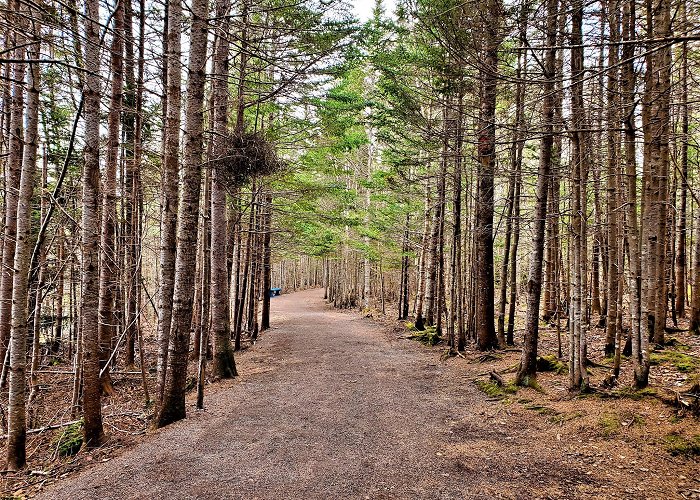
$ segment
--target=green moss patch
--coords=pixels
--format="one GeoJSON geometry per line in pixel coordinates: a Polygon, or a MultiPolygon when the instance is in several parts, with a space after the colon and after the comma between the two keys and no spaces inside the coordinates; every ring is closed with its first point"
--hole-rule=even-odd
{"type": "Polygon", "coordinates": [[[689,373],[696,372],[700,367],[700,358],[673,350],[664,350],[651,353],[650,357],[650,361],[652,365],[670,364],[682,373],[689,373]]]}
{"type": "Polygon", "coordinates": [[[410,339],[418,341],[426,345],[434,346],[439,343],[442,339],[441,335],[437,332],[435,326],[429,326],[431,327],[426,327],[426,329],[413,334],[409,336],[410,339]]]}
{"type": "Polygon", "coordinates": [[[674,456],[695,456],[700,455],[700,434],[689,438],[675,434],[670,434],[664,437],[665,447],[670,454],[674,456]]]}
{"type": "Polygon", "coordinates": [[[622,425],[621,421],[618,415],[611,413],[604,413],[600,418],[598,423],[601,430],[601,434],[605,437],[609,437],[617,433],[620,429],[622,425]]]}
{"type": "Polygon", "coordinates": [[[494,381],[490,381],[476,380],[475,385],[483,392],[487,395],[491,397],[498,398],[503,398],[510,394],[514,394],[518,391],[518,387],[511,383],[500,386],[494,381]]]}
{"type": "Polygon", "coordinates": [[[568,373],[568,365],[560,360],[554,355],[547,355],[543,356],[538,356],[536,361],[537,365],[537,372],[554,372],[557,374],[561,374],[568,373]]]}
{"type": "Polygon", "coordinates": [[[83,443],[83,421],[81,420],[62,429],[62,430],[54,440],[52,444],[56,449],[59,456],[71,456],[77,454],[83,443]]]}

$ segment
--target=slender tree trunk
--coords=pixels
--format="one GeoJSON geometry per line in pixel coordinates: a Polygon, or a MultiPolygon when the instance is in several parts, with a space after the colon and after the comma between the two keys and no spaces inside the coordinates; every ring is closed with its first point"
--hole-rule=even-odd
{"type": "Polygon", "coordinates": [[[623,7],[623,39],[626,43],[622,50],[622,60],[625,61],[621,69],[622,83],[622,94],[624,101],[624,114],[625,130],[624,134],[625,154],[625,170],[627,197],[626,202],[626,228],[627,246],[629,255],[628,288],[630,295],[631,337],[631,344],[635,383],[639,388],[648,384],[649,362],[649,355],[647,347],[646,327],[641,324],[641,283],[640,236],[637,207],[636,140],[635,113],[635,99],[636,77],[633,59],[635,34],[636,24],[635,1],[627,0],[623,7]]]}
{"type": "Polygon", "coordinates": [[[158,384],[157,395],[158,404],[162,402],[166,378],[172,316],[175,272],[177,215],[178,211],[178,192],[181,96],[181,46],[182,0],[169,0],[167,7],[167,25],[165,54],[166,66],[166,118],[164,132],[164,153],[161,183],[162,196],[161,201],[161,218],[159,294],[157,336],[158,341],[157,380],[158,384]]]}
{"type": "Polygon", "coordinates": [[[480,350],[486,350],[499,346],[494,325],[494,264],[493,241],[494,186],[495,150],[495,119],[497,95],[496,89],[498,70],[498,51],[500,44],[500,28],[501,6],[499,0],[488,0],[486,8],[489,18],[485,22],[484,59],[480,78],[482,86],[478,140],[478,153],[479,159],[476,212],[475,216],[476,256],[476,306],[477,342],[480,350]]]}
{"type": "MultiPolygon", "coordinates": [[[[680,205],[678,211],[678,240],[676,254],[675,287],[675,310],[678,318],[683,318],[685,314],[686,297],[687,287],[686,281],[687,265],[687,252],[686,248],[687,232],[687,212],[688,172],[689,126],[688,97],[688,43],[684,41],[681,48],[680,91],[681,134],[680,169],[681,184],[680,197],[680,205]]],[[[680,5],[681,13],[681,22],[684,27],[687,23],[686,5],[683,1],[680,5]]]]}
{"type": "Polygon", "coordinates": [[[264,200],[264,206],[263,245],[263,270],[262,305],[261,332],[270,328],[270,290],[272,286],[271,281],[271,243],[272,221],[272,192],[266,189],[264,200]]]}
{"type": "MultiPolygon", "coordinates": [[[[8,424],[7,469],[13,471],[26,467],[26,345],[28,333],[28,280],[30,259],[35,237],[31,229],[31,204],[33,193],[37,159],[39,111],[40,69],[38,63],[29,63],[29,74],[26,123],[22,164],[17,202],[16,244],[14,250],[10,352],[10,385],[8,403],[8,424]]],[[[33,37],[27,50],[29,59],[37,60],[39,56],[39,41],[40,31],[37,25],[38,21],[32,20],[33,37]]]]}
{"type": "Polygon", "coordinates": [[[573,83],[571,93],[572,125],[574,129],[572,133],[573,155],[571,242],[572,256],[572,271],[569,331],[570,348],[569,357],[569,388],[573,391],[587,391],[589,384],[586,369],[586,340],[588,323],[587,312],[587,224],[585,215],[587,211],[587,184],[589,156],[587,125],[583,96],[584,62],[584,55],[582,31],[584,11],[583,0],[574,0],[572,4],[571,61],[571,68],[573,83]]]}
{"type": "MultiPolygon", "coordinates": [[[[22,62],[12,63],[12,95],[10,103],[9,133],[7,158],[5,174],[5,204],[2,265],[0,271],[0,361],[5,360],[10,339],[13,286],[14,275],[12,271],[15,252],[18,194],[22,164],[23,136],[24,93],[23,84],[25,78],[26,64],[22,62]]],[[[25,33],[23,29],[24,21],[19,17],[12,17],[19,28],[15,31],[14,48],[14,57],[20,61],[25,60],[25,33]]],[[[17,0],[13,0],[10,9],[19,15],[21,3],[17,0]]]]}
{"type": "Polygon", "coordinates": [[[620,107],[618,77],[619,73],[618,62],[618,48],[616,44],[619,40],[620,11],[618,0],[609,0],[608,5],[608,20],[611,44],[608,48],[607,97],[607,121],[609,130],[607,134],[607,209],[608,225],[607,229],[608,251],[607,294],[607,315],[605,323],[606,333],[606,339],[604,348],[606,356],[612,356],[616,351],[618,302],[620,278],[624,270],[619,267],[618,255],[622,250],[619,246],[620,236],[619,211],[620,213],[618,180],[619,146],[619,133],[615,130],[619,121],[618,112],[620,107]]]}
{"type": "Polygon", "coordinates": [[[416,295],[416,315],[415,326],[417,330],[424,330],[424,320],[423,315],[424,301],[426,289],[427,273],[427,263],[429,246],[430,230],[430,210],[432,201],[430,196],[431,192],[430,179],[426,179],[425,194],[425,199],[424,224],[421,251],[417,270],[418,272],[418,285],[416,295]]]}
{"type": "MultiPolygon", "coordinates": [[[[670,120],[669,115],[671,84],[670,80],[671,52],[670,47],[660,47],[658,42],[648,42],[646,61],[645,90],[643,98],[642,121],[644,132],[644,166],[643,170],[644,202],[642,233],[642,318],[647,330],[647,338],[660,345],[664,344],[665,313],[667,304],[665,280],[666,255],[669,158],[669,134],[670,120]]],[[[646,7],[648,37],[667,38],[671,36],[670,0],[648,0],[646,7]]]]}
{"type": "Polygon", "coordinates": [[[190,42],[190,57],[188,65],[188,75],[184,153],[181,200],[178,212],[177,233],[178,249],[176,257],[175,280],[173,295],[173,308],[165,388],[157,422],[159,428],[185,417],[185,393],[193,302],[197,241],[197,222],[199,215],[199,202],[201,186],[201,169],[203,157],[203,127],[205,74],[207,38],[208,0],[194,0],[192,4],[192,16],[190,42]]]}
{"type": "Polygon", "coordinates": [[[114,30],[111,48],[111,94],[107,128],[107,147],[102,188],[99,295],[99,321],[98,332],[100,347],[100,367],[103,372],[102,381],[103,392],[109,394],[113,391],[109,373],[109,368],[106,364],[116,337],[117,319],[115,313],[116,274],[119,263],[115,247],[115,224],[117,215],[116,196],[117,171],[120,146],[120,119],[122,104],[123,80],[124,0],[117,0],[114,16],[114,30]]]}
{"type": "MultiPolygon", "coordinates": [[[[516,377],[516,384],[521,385],[532,385],[536,376],[536,363],[538,343],[540,301],[542,288],[543,262],[545,243],[545,230],[547,210],[547,199],[554,141],[554,117],[556,80],[556,50],[550,47],[545,53],[544,66],[545,75],[544,94],[542,104],[543,126],[544,132],[541,139],[539,163],[536,190],[535,216],[534,223],[532,252],[527,285],[527,309],[524,341],[520,364],[516,377]]],[[[547,0],[547,46],[552,47],[556,45],[557,38],[558,0],[547,0]]],[[[516,195],[517,211],[519,211],[519,191],[516,195]]],[[[511,296],[511,309],[514,308],[514,298],[511,296]]],[[[515,285],[513,272],[511,276],[513,282],[511,288],[515,285]]],[[[509,321],[513,321],[513,309],[509,321]]],[[[509,334],[512,327],[509,323],[509,334]]],[[[510,294],[513,295],[513,287],[510,294]]],[[[516,218],[520,215],[515,213],[516,218]]]]}

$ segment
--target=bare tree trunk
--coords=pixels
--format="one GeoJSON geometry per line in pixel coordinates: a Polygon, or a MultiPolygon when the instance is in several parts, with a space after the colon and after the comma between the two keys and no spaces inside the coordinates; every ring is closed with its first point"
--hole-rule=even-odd
{"type": "MultiPolygon", "coordinates": [[[[10,340],[12,300],[13,292],[13,266],[15,251],[18,194],[22,164],[24,95],[23,84],[25,78],[26,64],[22,62],[25,58],[25,34],[22,28],[24,23],[20,16],[14,19],[20,29],[15,30],[14,51],[14,57],[20,61],[12,64],[12,95],[10,105],[8,155],[5,174],[5,214],[3,238],[3,250],[2,265],[0,271],[0,362],[5,359],[10,340]]],[[[21,3],[17,0],[10,2],[10,10],[19,13],[21,3]]]]}
{"type": "MultiPolygon", "coordinates": [[[[227,267],[227,259],[226,188],[221,178],[223,173],[214,168],[212,172],[211,195],[211,246],[216,250],[211,252],[211,324],[214,355],[212,375],[217,378],[231,378],[237,375],[230,337],[229,302],[229,273],[227,267]]],[[[228,75],[229,27],[228,16],[230,8],[230,0],[216,0],[216,16],[218,20],[213,67],[212,97],[214,105],[214,118],[213,157],[217,158],[225,155],[227,146],[228,98],[228,75]]]]}
{"type": "MultiPolygon", "coordinates": [[[[518,385],[532,385],[536,376],[536,363],[538,343],[540,301],[542,288],[543,266],[547,204],[554,138],[554,127],[556,63],[556,50],[551,48],[545,51],[544,68],[545,75],[544,94],[542,105],[543,125],[544,133],[541,138],[540,155],[536,189],[535,222],[533,234],[533,251],[530,264],[527,286],[527,309],[525,333],[520,365],[515,380],[518,385]]],[[[557,38],[558,0],[547,0],[547,16],[546,29],[548,46],[555,47],[557,38]]],[[[509,324],[509,334],[512,340],[512,328],[510,323],[514,320],[514,301],[515,271],[511,273],[511,312],[509,324]]],[[[519,211],[519,191],[516,195],[517,211],[519,211]]]]}
{"type": "Polygon", "coordinates": [[[487,350],[498,346],[494,322],[494,264],[493,241],[494,185],[495,151],[495,119],[497,95],[496,89],[498,70],[498,51],[500,44],[500,22],[502,6],[498,0],[488,0],[486,8],[489,20],[484,20],[485,38],[483,66],[480,77],[482,87],[478,139],[478,151],[479,159],[476,212],[475,216],[476,256],[476,309],[477,339],[479,350],[487,350]]]}
{"type": "MultiPolygon", "coordinates": [[[[33,319],[31,360],[30,375],[30,392],[28,405],[31,405],[37,395],[38,387],[38,373],[41,355],[41,336],[42,304],[44,296],[46,257],[47,252],[44,244],[39,243],[41,247],[39,251],[39,257],[37,263],[39,267],[37,282],[35,286],[35,294],[33,319]]],[[[43,161],[41,177],[41,201],[40,220],[43,224],[49,202],[47,194],[48,154],[44,147],[42,162],[43,161]]]]}
{"type": "Polygon", "coordinates": [[[269,292],[271,288],[271,243],[272,221],[272,191],[266,190],[264,198],[263,251],[263,268],[262,307],[261,332],[270,328],[270,296],[269,292]]]}
{"type": "Polygon", "coordinates": [[[123,80],[124,0],[117,0],[114,16],[114,30],[111,48],[111,90],[110,107],[107,126],[108,130],[107,147],[102,188],[99,295],[99,319],[98,334],[100,346],[100,367],[102,371],[102,388],[104,393],[111,394],[113,390],[109,374],[109,368],[106,364],[115,339],[117,320],[115,313],[116,274],[119,263],[115,249],[116,193],[118,158],[120,147],[120,119],[122,104],[123,80]]]}
{"type": "Polygon", "coordinates": [[[165,388],[157,422],[159,428],[185,417],[185,393],[193,302],[197,241],[197,222],[199,215],[199,202],[201,186],[201,169],[203,157],[203,126],[205,73],[207,38],[208,0],[194,0],[192,4],[192,16],[190,40],[190,57],[188,65],[188,75],[184,153],[181,202],[178,212],[177,231],[178,250],[176,255],[175,280],[173,295],[173,308],[165,388]]]}
{"type": "Polygon", "coordinates": [[[636,77],[633,60],[634,52],[634,43],[636,24],[635,1],[627,0],[623,8],[623,39],[626,43],[622,50],[622,60],[626,62],[622,67],[622,95],[624,100],[625,144],[625,171],[627,195],[626,204],[626,233],[629,256],[628,287],[630,296],[631,336],[632,357],[634,369],[635,385],[642,387],[648,384],[649,362],[649,355],[647,347],[646,327],[641,324],[641,284],[640,235],[637,213],[636,135],[635,118],[635,97],[636,77]]]}
{"type": "MultiPolygon", "coordinates": [[[[523,54],[519,53],[516,70],[516,77],[518,81],[515,91],[515,112],[514,129],[511,147],[511,170],[509,179],[506,217],[506,229],[503,260],[501,268],[497,333],[499,343],[502,347],[508,344],[505,329],[505,320],[509,272],[511,263],[510,257],[513,235],[514,215],[516,187],[524,143],[523,138],[524,116],[524,94],[525,86],[522,80],[522,69],[527,63],[527,58],[523,58],[523,54]]],[[[524,23],[527,11],[521,4],[520,24],[521,34],[525,29],[524,23]]]]}
{"type": "Polygon", "coordinates": [[[430,178],[426,179],[425,196],[424,224],[421,251],[417,270],[418,272],[418,285],[416,295],[416,315],[415,326],[417,330],[424,330],[424,322],[423,315],[424,301],[426,289],[427,273],[427,264],[430,233],[430,210],[431,206],[430,185],[430,178]]]}
{"type": "MultiPolygon", "coordinates": [[[[678,241],[676,253],[675,288],[676,293],[675,300],[675,310],[678,318],[683,318],[685,314],[687,283],[686,285],[687,257],[686,243],[687,235],[687,212],[688,172],[689,126],[688,99],[688,43],[684,40],[681,51],[681,65],[679,83],[681,88],[680,93],[681,132],[680,173],[681,181],[680,204],[678,212],[678,241]]],[[[687,22],[686,4],[682,1],[680,5],[681,13],[681,22],[684,27],[687,22]]]]}
{"type": "Polygon", "coordinates": [[[161,183],[162,194],[161,203],[161,218],[159,295],[157,335],[158,343],[157,380],[158,386],[156,396],[158,403],[162,402],[166,377],[172,315],[175,272],[177,215],[178,211],[178,194],[181,94],[181,46],[182,0],[170,0],[167,5],[166,62],[166,118],[164,130],[164,153],[161,183]]]}
{"type": "Polygon", "coordinates": [[[100,221],[99,216],[100,170],[99,148],[100,130],[100,80],[99,71],[100,63],[99,0],[85,0],[85,49],[84,62],[86,71],[85,86],[84,162],[82,180],[82,287],[80,312],[82,344],[82,372],[83,392],[84,444],[90,447],[99,446],[103,438],[103,430],[101,408],[101,394],[98,327],[99,321],[99,263],[100,221]]]}
{"type": "Polygon", "coordinates": [[[587,211],[587,183],[589,156],[587,125],[583,96],[584,62],[584,50],[582,44],[582,31],[584,11],[583,0],[574,0],[572,4],[571,61],[571,68],[573,83],[571,93],[572,125],[574,129],[572,133],[573,152],[572,207],[571,239],[572,259],[571,302],[570,306],[569,337],[570,350],[569,355],[569,389],[576,391],[585,391],[590,387],[586,370],[586,339],[588,323],[587,312],[587,224],[585,215],[587,211]]]}
{"type": "MultiPolygon", "coordinates": [[[[14,251],[10,353],[10,384],[8,403],[8,424],[7,469],[13,471],[26,467],[26,345],[28,333],[28,281],[30,258],[35,236],[31,229],[31,203],[33,194],[38,142],[40,71],[38,63],[30,63],[25,136],[22,164],[17,203],[16,245],[14,251]]],[[[27,49],[29,60],[37,60],[39,56],[39,41],[40,31],[37,25],[38,21],[33,20],[31,29],[33,36],[27,49]]]]}
{"type": "MultiPolygon", "coordinates": [[[[668,184],[669,164],[669,113],[671,84],[670,79],[671,51],[670,47],[660,47],[658,42],[649,42],[646,59],[645,90],[643,98],[642,121],[644,132],[644,166],[643,170],[644,202],[642,233],[642,318],[647,330],[646,337],[658,344],[664,344],[665,313],[667,304],[665,280],[666,276],[665,268],[666,260],[668,184]]],[[[671,34],[670,0],[652,0],[647,3],[647,27],[650,38],[668,38],[671,34]]]]}
{"type": "Polygon", "coordinates": [[[624,270],[619,267],[618,256],[622,250],[619,246],[620,234],[619,214],[620,210],[619,201],[618,170],[619,156],[619,134],[616,130],[616,125],[619,121],[618,111],[620,107],[619,96],[619,87],[618,48],[616,44],[619,40],[620,11],[618,0],[610,0],[608,4],[608,20],[611,44],[608,48],[607,97],[607,121],[609,130],[607,136],[607,204],[608,230],[607,234],[608,246],[607,299],[607,315],[605,323],[606,332],[605,351],[606,356],[612,356],[616,351],[618,303],[620,279],[624,270]]]}

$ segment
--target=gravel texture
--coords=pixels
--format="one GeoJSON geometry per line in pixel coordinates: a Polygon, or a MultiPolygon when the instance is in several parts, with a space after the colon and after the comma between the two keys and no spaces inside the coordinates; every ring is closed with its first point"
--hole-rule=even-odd
{"type": "Polygon", "coordinates": [[[332,499],[341,498],[544,498],[605,497],[606,486],[582,469],[583,462],[543,419],[524,410],[511,414],[507,406],[489,399],[472,382],[479,365],[442,363],[438,352],[390,333],[386,328],[355,313],[332,310],[322,301],[322,290],[309,290],[272,299],[274,327],[239,359],[240,378],[208,387],[204,412],[188,406],[189,418],[147,436],[142,443],[114,459],[94,466],[45,490],[42,498],[147,498],[151,499],[208,498],[332,499]]]}

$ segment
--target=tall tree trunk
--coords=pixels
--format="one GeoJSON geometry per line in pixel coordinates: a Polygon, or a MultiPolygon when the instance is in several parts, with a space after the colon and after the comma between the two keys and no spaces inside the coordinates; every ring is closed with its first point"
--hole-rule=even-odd
{"type": "Polygon", "coordinates": [[[165,386],[170,338],[170,331],[172,319],[176,250],[177,241],[176,237],[178,206],[179,150],[180,140],[181,84],[181,44],[182,0],[168,0],[166,21],[167,27],[165,43],[166,77],[166,93],[165,98],[166,118],[164,130],[164,152],[161,182],[160,255],[159,297],[157,334],[158,344],[157,377],[157,402],[161,403],[165,386]]]}
{"type": "Polygon", "coordinates": [[[261,332],[270,328],[270,290],[272,286],[271,281],[271,244],[272,222],[272,190],[266,189],[264,199],[264,205],[263,244],[263,270],[262,302],[261,332]]]}
{"type": "MultiPolygon", "coordinates": [[[[219,378],[231,378],[237,375],[230,337],[229,302],[229,273],[227,267],[227,257],[226,188],[222,179],[222,172],[215,167],[212,172],[211,195],[211,245],[215,250],[211,252],[211,325],[214,356],[212,371],[213,376],[219,378]]],[[[214,55],[212,88],[214,108],[214,116],[213,157],[218,158],[226,155],[227,143],[228,99],[228,76],[229,26],[228,17],[230,6],[229,0],[216,0],[216,17],[218,21],[214,55]]]]}
{"type": "MultiPolygon", "coordinates": [[[[511,169],[508,188],[506,230],[503,259],[501,268],[497,333],[499,344],[503,346],[507,344],[505,328],[505,320],[509,272],[511,263],[510,257],[513,235],[514,215],[516,187],[524,143],[522,139],[524,123],[524,94],[525,86],[522,80],[523,67],[527,64],[527,58],[523,59],[523,55],[519,53],[516,70],[516,78],[518,82],[515,89],[515,112],[514,129],[511,147],[511,169]]],[[[520,22],[521,26],[521,38],[525,29],[524,22],[527,17],[527,11],[525,5],[521,4],[520,22]]]]}
{"type": "MultiPolygon", "coordinates": [[[[516,379],[517,385],[532,385],[536,376],[536,363],[538,343],[540,301],[542,288],[543,262],[545,243],[545,230],[547,210],[547,199],[554,141],[554,122],[556,78],[556,52],[554,47],[557,41],[558,0],[547,0],[547,13],[546,22],[547,44],[550,48],[545,51],[544,66],[544,95],[542,103],[543,131],[540,148],[540,155],[536,188],[535,221],[533,236],[533,251],[530,262],[527,286],[527,307],[526,322],[521,360],[516,379]]],[[[514,297],[511,297],[511,322],[513,319],[514,297]]],[[[513,282],[510,286],[514,287],[514,271],[511,276],[513,282]]],[[[516,204],[519,199],[519,191],[516,198],[516,204]]],[[[509,323],[509,334],[512,327],[509,323]]],[[[511,288],[511,295],[515,291],[511,288]]],[[[516,218],[520,214],[515,213],[516,218]]]]}
{"type": "Polygon", "coordinates": [[[430,178],[427,178],[425,188],[425,207],[423,220],[424,220],[423,234],[421,242],[421,250],[417,269],[418,275],[418,284],[416,294],[416,315],[415,326],[417,330],[424,330],[424,322],[423,313],[426,288],[427,274],[427,261],[429,254],[430,228],[431,192],[431,187],[430,178]]]}
{"type": "Polygon", "coordinates": [[[122,104],[123,80],[124,0],[117,0],[114,15],[114,30],[111,48],[111,93],[107,127],[107,143],[104,175],[102,185],[102,202],[100,254],[99,301],[99,321],[98,332],[100,347],[100,366],[103,374],[102,379],[103,390],[107,395],[113,391],[107,364],[111,348],[116,336],[117,319],[115,313],[116,274],[119,263],[115,249],[116,195],[117,172],[120,146],[120,120],[122,104]]]}
{"type": "Polygon", "coordinates": [[[482,87],[478,139],[478,153],[479,159],[476,212],[475,216],[476,256],[476,308],[477,342],[480,350],[487,350],[498,346],[494,322],[494,263],[493,240],[494,185],[495,151],[495,137],[496,89],[498,70],[498,51],[500,44],[500,30],[501,6],[499,0],[488,0],[486,8],[489,20],[484,20],[485,31],[483,64],[480,77],[482,87]]]}
{"type": "MultiPolygon", "coordinates": [[[[663,42],[648,42],[646,61],[645,90],[642,101],[642,123],[644,131],[644,166],[643,170],[644,202],[642,233],[642,316],[648,338],[658,344],[664,344],[665,313],[667,304],[665,278],[668,192],[670,119],[669,115],[671,84],[670,78],[671,48],[658,45],[663,42]]],[[[670,0],[648,0],[646,6],[646,16],[648,35],[651,39],[671,37],[670,0]]]]}
{"type": "Polygon", "coordinates": [[[193,303],[197,242],[197,222],[199,215],[199,202],[201,186],[201,169],[203,157],[203,126],[205,74],[207,39],[208,0],[194,0],[192,4],[192,15],[190,41],[190,56],[188,64],[188,76],[183,168],[181,202],[178,212],[177,231],[178,250],[176,255],[175,280],[173,295],[173,308],[165,388],[157,422],[159,428],[185,417],[185,394],[193,303]]]}
{"type": "Polygon", "coordinates": [[[84,62],[86,71],[85,86],[84,162],[82,180],[82,287],[80,312],[82,344],[82,367],[84,434],[84,443],[91,447],[99,446],[103,437],[103,430],[101,410],[101,394],[98,327],[99,321],[99,265],[100,221],[99,216],[100,170],[99,148],[100,136],[100,97],[101,93],[99,72],[100,64],[99,0],[85,0],[85,49],[84,62]]]}
{"type": "Polygon", "coordinates": [[[622,90],[625,130],[624,134],[625,154],[625,170],[627,197],[626,201],[626,228],[627,246],[629,254],[628,289],[630,294],[631,344],[635,383],[639,387],[644,387],[648,384],[649,356],[647,345],[646,328],[642,324],[641,299],[641,265],[640,252],[641,242],[637,210],[637,190],[635,102],[636,77],[633,58],[635,50],[634,44],[636,24],[635,1],[627,0],[623,7],[623,28],[622,39],[626,42],[622,50],[622,60],[625,61],[621,69],[622,83],[622,90]]]}
{"type": "Polygon", "coordinates": [[[612,356],[616,351],[618,302],[620,277],[624,271],[619,266],[618,255],[622,250],[619,246],[620,237],[619,210],[619,188],[617,184],[618,177],[619,149],[619,134],[616,130],[619,120],[618,111],[620,107],[618,77],[619,73],[618,62],[618,51],[620,16],[620,12],[618,0],[609,0],[608,5],[608,21],[611,44],[608,48],[607,95],[607,123],[608,127],[607,140],[607,209],[608,225],[607,229],[608,251],[607,296],[607,315],[605,323],[606,337],[604,349],[606,356],[612,356]]]}
{"type": "MultiPolygon", "coordinates": [[[[23,155],[17,204],[16,244],[14,250],[10,352],[10,384],[8,404],[7,470],[18,470],[26,466],[26,345],[28,333],[28,281],[30,258],[35,236],[31,229],[32,211],[32,200],[37,159],[39,111],[40,69],[38,63],[29,63],[29,74],[26,123],[23,155]]],[[[39,39],[40,33],[37,20],[31,21],[33,37],[27,49],[28,59],[36,61],[39,57],[39,39]]]]}
{"type": "Polygon", "coordinates": [[[13,19],[19,29],[15,30],[14,45],[14,56],[19,62],[12,63],[12,95],[10,105],[8,152],[5,174],[5,214],[3,236],[3,248],[2,265],[0,271],[0,362],[6,359],[9,342],[12,316],[11,316],[14,276],[12,271],[15,252],[18,192],[22,165],[24,96],[23,83],[25,79],[26,64],[22,62],[25,58],[25,33],[22,28],[25,24],[20,14],[20,4],[18,0],[10,1],[11,8],[18,17],[13,19]]]}
{"type": "MultiPolygon", "coordinates": [[[[689,128],[688,95],[688,42],[682,41],[680,79],[680,111],[681,115],[680,174],[681,179],[680,204],[678,211],[678,240],[676,254],[675,287],[676,294],[675,299],[675,310],[678,318],[683,318],[685,314],[686,297],[687,287],[686,281],[687,265],[687,252],[686,248],[687,232],[687,212],[688,172],[689,128]]],[[[685,2],[681,2],[680,6],[681,12],[681,22],[684,27],[687,23],[687,10],[685,2]]]]}
{"type": "Polygon", "coordinates": [[[570,289],[569,351],[569,389],[575,391],[588,389],[589,384],[586,369],[586,340],[588,323],[587,314],[587,224],[586,220],[587,206],[587,182],[589,158],[589,136],[586,131],[587,123],[583,97],[584,55],[582,30],[584,13],[583,0],[574,0],[572,4],[571,59],[571,70],[573,82],[571,93],[571,106],[573,131],[572,136],[573,152],[572,159],[573,163],[571,225],[572,277],[570,289]]]}

